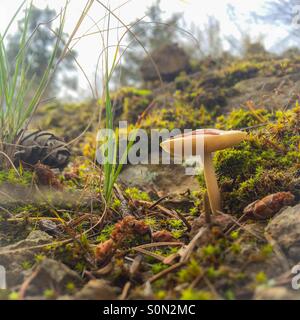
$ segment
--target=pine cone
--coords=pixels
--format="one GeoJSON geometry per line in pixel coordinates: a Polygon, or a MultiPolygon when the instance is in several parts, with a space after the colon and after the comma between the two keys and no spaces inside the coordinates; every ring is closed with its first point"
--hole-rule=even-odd
{"type": "Polygon", "coordinates": [[[44,131],[35,131],[33,132],[25,132],[17,148],[17,152],[15,154],[15,164],[19,164],[20,161],[24,162],[25,164],[34,165],[39,162],[52,168],[62,169],[69,163],[70,152],[64,141],[51,133],[44,131]]]}
{"type": "Polygon", "coordinates": [[[243,211],[245,215],[254,219],[267,219],[273,217],[282,207],[292,205],[294,202],[295,196],[290,192],[279,192],[274,194],[269,195],[248,205],[243,211]]]}

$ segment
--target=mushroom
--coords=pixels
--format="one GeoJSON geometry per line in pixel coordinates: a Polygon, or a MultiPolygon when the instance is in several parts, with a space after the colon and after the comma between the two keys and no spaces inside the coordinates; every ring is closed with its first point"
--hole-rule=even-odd
{"type": "Polygon", "coordinates": [[[247,133],[242,131],[234,130],[227,131],[214,129],[200,129],[175,136],[162,142],[161,146],[164,150],[172,155],[180,155],[185,157],[192,156],[200,156],[203,165],[204,175],[211,210],[214,214],[221,210],[221,197],[213,164],[212,157],[212,153],[218,150],[229,148],[237,144],[246,139],[247,133]]]}

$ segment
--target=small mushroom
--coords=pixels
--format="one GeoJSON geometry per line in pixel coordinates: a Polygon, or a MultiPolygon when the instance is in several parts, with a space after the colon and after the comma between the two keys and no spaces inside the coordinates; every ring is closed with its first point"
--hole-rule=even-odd
{"type": "Polygon", "coordinates": [[[212,153],[218,150],[229,148],[237,144],[246,139],[247,133],[242,131],[234,130],[227,131],[214,129],[201,129],[175,136],[162,142],[161,146],[164,150],[172,155],[180,155],[185,157],[194,156],[200,156],[203,164],[204,175],[206,184],[209,201],[212,213],[216,213],[221,210],[221,197],[213,164],[212,157],[212,153]]]}

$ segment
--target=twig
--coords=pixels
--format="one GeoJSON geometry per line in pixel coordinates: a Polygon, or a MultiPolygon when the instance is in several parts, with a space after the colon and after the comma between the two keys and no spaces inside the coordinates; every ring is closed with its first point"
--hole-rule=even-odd
{"type": "Polygon", "coordinates": [[[129,291],[131,287],[131,283],[129,281],[127,282],[126,283],[123,288],[122,293],[119,298],[119,300],[125,300],[127,298],[129,291]]]}
{"type": "Polygon", "coordinates": [[[235,224],[245,231],[262,241],[265,241],[265,239],[259,235],[255,233],[250,230],[245,226],[243,225],[237,220],[233,217],[229,215],[227,215],[224,213],[218,210],[217,212],[222,215],[227,216],[228,216],[230,220],[231,219],[234,223],[235,224]]]}
{"type": "Polygon", "coordinates": [[[165,276],[171,272],[179,268],[185,264],[185,262],[179,262],[175,264],[166,269],[151,277],[148,281],[150,283],[154,282],[164,276],[165,276]]]}
{"type": "Polygon", "coordinates": [[[134,275],[138,270],[139,269],[143,258],[142,255],[137,255],[134,259],[132,265],[131,263],[130,269],[129,271],[131,275],[134,275]]]}
{"type": "Polygon", "coordinates": [[[176,211],[176,213],[180,219],[185,225],[187,227],[187,231],[190,231],[191,230],[191,226],[189,222],[187,220],[181,213],[176,211]]]}
{"type": "Polygon", "coordinates": [[[162,262],[164,261],[165,257],[162,256],[147,250],[140,248],[137,247],[132,249],[134,250],[141,253],[152,257],[162,262]]]}
{"type": "Polygon", "coordinates": [[[164,246],[181,246],[185,245],[181,242],[178,241],[174,242],[176,241],[172,242],[159,242],[149,243],[134,247],[133,249],[138,248],[142,248],[142,249],[155,247],[164,246]]]}
{"type": "Polygon", "coordinates": [[[167,195],[165,196],[164,196],[160,198],[151,205],[148,209],[150,209],[150,210],[154,208],[160,203],[164,200],[168,198],[170,196],[167,195]]]}
{"type": "Polygon", "coordinates": [[[30,284],[33,280],[38,274],[40,271],[40,267],[38,266],[31,274],[23,283],[19,291],[19,299],[22,300],[25,298],[25,295],[28,288],[30,284]]]}
{"type": "Polygon", "coordinates": [[[122,193],[120,189],[116,184],[114,187],[116,194],[116,195],[120,201],[121,202],[120,206],[120,210],[123,218],[127,216],[132,216],[128,207],[127,202],[122,193]]]}
{"type": "Polygon", "coordinates": [[[180,259],[180,262],[184,262],[188,261],[189,258],[191,254],[197,243],[197,242],[208,229],[207,227],[201,227],[198,232],[186,247],[183,252],[180,259]]]}

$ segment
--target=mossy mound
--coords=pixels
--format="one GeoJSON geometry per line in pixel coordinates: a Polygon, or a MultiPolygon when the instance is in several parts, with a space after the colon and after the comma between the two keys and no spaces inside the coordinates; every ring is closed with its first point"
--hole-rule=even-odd
{"type": "MultiPolygon", "coordinates": [[[[300,109],[297,105],[294,109],[286,111],[278,111],[274,113],[267,113],[263,110],[258,110],[254,113],[250,111],[240,110],[234,110],[227,116],[222,116],[217,119],[216,127],[224,130],[239,129],[246,127],[250,127],[259,124],[258,114],[266,120],[266,125],[249,130],[249,140],[243,142],[234,148],[216,152],[214,162],[220,185],[222,192],[225,212],[241,214],[244,207],[251,202],[270,194],[281,191],[291,191],[300,200],[300,193],[299,191],[300,181],[300,109]]],[[[205,189],[205,184],[202,175],[199,179],[201,188],[205,189]]]]}

